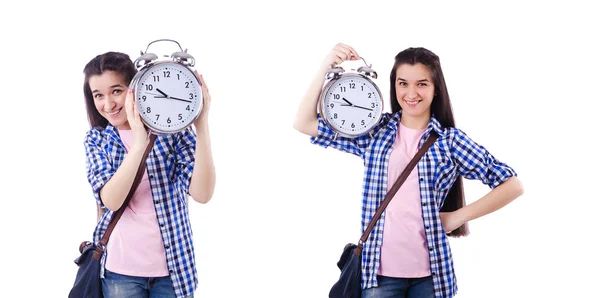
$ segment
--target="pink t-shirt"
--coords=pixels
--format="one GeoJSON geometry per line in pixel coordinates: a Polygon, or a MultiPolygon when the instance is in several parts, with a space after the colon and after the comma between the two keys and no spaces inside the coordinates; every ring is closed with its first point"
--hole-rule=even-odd
{"type": "MultiPolygon", "coordinates": [[[[380,249],[381,255],[380,265],[378,274],[389,277],[410,278],[424,277],[430,275],[430,264],[422,215],[420,191],[418,177],[418,166],[415,166],[406,180],[397,192],[386,209],[382,244],[380,249]]],[[[425,129],[420,130],[410,129],[399,123],[398,133],[389,158],[388,167],[388,181],[387,190],[389,191],[399,176],[418,150],[418,146],[425,129]]]]}
{"type": "MultiPolygon", "coordinates": [[[[166,254],[153,203],[150,183],[148,179],[147,171],[145,171],[142,179],[127,207],[112,233],[107,245],[106,269],[113,272],[130,276],[149,277],[161,277],[169,275],[166,260],[166,254]]],[[[131,130],[118,130],[120,136],[128,152],[133,139],[131,130]]]]}

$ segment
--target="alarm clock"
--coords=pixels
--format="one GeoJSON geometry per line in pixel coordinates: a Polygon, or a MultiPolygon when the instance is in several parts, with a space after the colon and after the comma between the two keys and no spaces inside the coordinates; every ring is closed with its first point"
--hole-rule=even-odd
{"type": "Polygon", "coordinates": [[[338,135],[354,138],[367,134],[379,123],[383,113],[383,102],[381,93],[378,87],[371,79],[377,79],[377,74],[365,60],[361,57],[365,65],[358,68],[358,70],[351,69],[348,73],[340,66],[333,66],[326,74],[326,82],[322,90],[318,105],[318,111],[325,123],[338,135]]]}
{"type": "Polygon", "coordinates": [[[132,80],[130,87],[134,92],[135,99],[138,105],[141,118],[151,132],[158,135],[175,133],[183,130],[192,124],[200,114],[203,106],[202,88],[200,82],[191,68],[195,65],[195,58],[182,49],[178,42],[170,39],[158,39],[147,45],[146,52],[142,51],[140,57],[136,59],[134,63],[138,71],[132,80]],[[154,42],[166,41],[176,43],[180,50],[164,57],[169,59],[159,60],[157,55],[147,51],[154,42]]]}

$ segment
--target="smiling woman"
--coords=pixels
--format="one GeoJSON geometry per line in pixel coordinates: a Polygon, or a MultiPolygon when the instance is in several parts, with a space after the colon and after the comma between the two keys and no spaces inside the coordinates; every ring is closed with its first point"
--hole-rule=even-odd
{"type": "Polygon", "coordinates": [[[188,195],[198,202],[205,203],[210,200],[214,191],[215,175],[208,126],[208,113],[211,99],[206,84],[201,76],[194,74],[202,84],[202,96],[205,106],[193,125],[178,132],[156,136],[154,143],[150,144],[147,131],[134,100],[133,90],[128,87],[137,71],[129,56],[123,53],[110,52],[97,56],[85,66],[84,92],[90,127],[84,142],[87,160],[87,177],[98,205],[107,211],[100,217],[94,232],[94,243],[99,243],[117,211],[122,210],[122,215],[116,224],[102,255],[100,269],[103,297],[145,297],[152,296],[184,298],[192,296],[198,282],[195,264],[194,246],[191,227],[188,215],[188,195]],[[128,204],[124,204],[139,168],[145,161],[146,169],[128,204]],[[149,145],[152,149],[146,160],[142,160],[149,145]]]}
{"type": "MultiPolygon", "coordinates": [[[[523,190],[514,170],[498,160],[484,148],[471,139],[462,131],[454,127],[454,118],[438,55],[424,48],[409,48],[397,54],[390,76],[390,93],[392,113],[386,113],[368,134],[355,137],[341,136],[315,111],[326,71],[337,64],[360,57],[352,47],[339,43],[327,55],[299,107],[294,125],[297,130],[311,136],[311,142],[326,148],[330,147],[362,157],[364,166],[362,221],[362,229],[372,231],[362,239],[364,248],[354,252],[363,257],[355,270],[361,271],[361,279],[351,286],[354,292],[362,292],[362,298],[391,297],[428,298],[439,297],[450,298],[456,294],[457,288],[448,236],[467,236],[467,222],[497,210],[521,195],[523,190]],[[381,218],[371,223],[381,203],[410,162],[427,140],[435,142],[418,161],[417,167],[410,171],[403,184],[391,198],[381,218]],[[493,189],[488,194],[472,204],[465,206],[461,177],[479,180],[493,189]]],[[[339,284],[348,284],[343,270],[339,284]]],[[[331,293],[337,294],[338,287],[334,286],[331,293]]]]}

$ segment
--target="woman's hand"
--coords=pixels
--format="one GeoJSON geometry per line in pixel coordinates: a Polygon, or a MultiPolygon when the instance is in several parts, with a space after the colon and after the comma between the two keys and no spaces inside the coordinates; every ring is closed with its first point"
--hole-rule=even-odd
{"type": "Polygon", "coordinates": [[[457,209],[457,211],[449,212],[441,212],[439,213],[445,233],[448,234],[455,230],[464,224],[465,222],[460,214],[457,209]]]}
{"type": "Polygon", "coordinates": [[[137,103],[134,100],[134,94],[132,89],[129,89],[126,98],[125,103],[125,107],[127,118],[128,123],[132,131],[133,137],[133,142],[131,150],[139,150],[144,151],[149,143],[148,134],[140,116],[137,103]]]}
{"type": "Polygon", "coordinates": [[[194,72],[196,76],[200,81],[202,86],[203,105],[202,110],[199,116],[194,122],[197,131],[204,126],[206,126],[208,122],[208,115],[210,107],[211,102],[211,98],[207,85],[204,80],[202,75],[198,74],[199,73],[195,70],[194,72]]]}
{"type": "Polygon", "coordinates": [[[326,57],[323,63],[322,67],[330,68],[331,66],[338,65],[345,61],[350,60],[359,60],[360,57],[355,50],[351,47],[342,43],[338,43],[331,51],[326,57]]]}

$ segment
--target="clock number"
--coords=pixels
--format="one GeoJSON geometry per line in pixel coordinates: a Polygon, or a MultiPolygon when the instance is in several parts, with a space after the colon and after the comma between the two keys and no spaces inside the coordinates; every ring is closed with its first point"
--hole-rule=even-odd
{"type": "Polygon", "coordinates": [[[370,114],[369,112],[368,117],[373,118],[371,112],[370,114]]]}
{"type": "Polygon", "coordinates": [[[193,93],[189,93],[189,97],[190,95],[189,99],[193,99],[193,93]]]}
{"type": "Polygon", "coordinates": [[[361,86],[361,91],[364,91],[364,86],[361,86]]]}
{"type": "Polygon", "coordinates": [[[187,108],[184,109],[187,111],[191,110],[190,109],[190,105],[188,105],[187,108]]]}
{"type": "Polygon", "coordinates": [[[330,105],[331,108],[334,108],[334,104],[332,102],[330,105]]]}
{"type": "Polygon", "coordinates": [[[340,99],[340,94],[334,94],[334,99],[340,99]]]}
{"type": "Polygon", "coordinates": [[[365,126],[363,125],[365,125],[365,121],[363,120],[361,120],[361,125],[365,126]]]}
{"type": "Polygon", "coordinates": [[[368,93],[368,98],[372,98],[372,93],[368,93]]]}
{"type": "Polygon", "coordinates": [[[371,103],[371,108],[375,108],[375,103],[371,103]]]}
{"type": "Polygon", "coordinates": [[[189,82],[185,82],[185,86],[186,84],[185,88],[189,88],[189,82]]]}
{"type": "Polygon", "coordinates": [[[156,119],[158,122],[160,115],[159,114],[156,114],[156,119]]]}
{"type": "Polygon", "coordinates": [[[145,102],[147,98],[146,98],[145,94],[144,96],[142,96],[143,101],[145,102]]]}
{"type": "Polygon", "coordinates": [[[149,84],[150,85],[146,85],[146,90],[149,91],[153,90],[153,85],[149,84]]]}
{"type": "Polygon", "coordinates": [[[170,71],[163,71],[163,73],[164,77],[165,77],[169,78],[170,76],[170,71]]]}
{"type": "Polygon", "coordinates": [[[181,75],[177,74],[177,79],[180,80],[180,76],[181,75]]]}
{"type": "Polygon", "coordinates": [[[355,124],[353,122],[351,125],[351,128],[355,128],[355,124]]]}
{"type": "Polygon", "coordinates": [[[355,83],[349,83],[349,88],[351,89],[355,89],[355,83]]]}
{"type": "Polygon", "coordinates": [[[182,120],[182,114],[179,114],[178,116],[178,120],[182,120]]]}
{"type": "Polygon", "coordinates": [[[169,116],[167,119],[167,123],[170,124],[171,122],[171,120],[169,116]]]}
{"type": "Polygon", "coordinates": [[[338,117],[337,113],[334,113],[334,119],[337,119],[338,117]]]}
{"type": "Polygon", "coordinates": [[[342,92],[346,92],[346,87],[340,87],[341,91],[342,92]]]}
{"type": "Polygon", "coordinates": [[[159,76],[153,76],[154,83],[155,82],[159,82],[159,76]]]}
{"type": "Polygon", "coordinates": [[[342,120],[342,125],[346,124],[345,123],[345,120],[342,120]]]}
{"type": "Polygon", "coordinates": [[[147,107],[147,113],[151,113],[151,108],[149,107],[147,107]]]}

